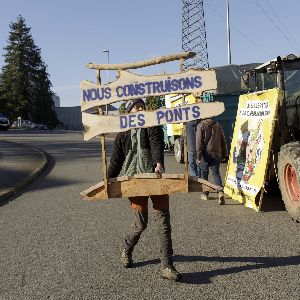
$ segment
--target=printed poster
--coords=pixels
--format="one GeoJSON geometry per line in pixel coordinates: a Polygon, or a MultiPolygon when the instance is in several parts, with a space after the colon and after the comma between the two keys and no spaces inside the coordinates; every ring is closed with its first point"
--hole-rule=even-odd
{"type": "Polygon", "coordinates": [[[269,156],[269,152],[273,136],[274,123],[277,112],[278,103],[283,98],[278,88],[262,91],[260,92],[242,95],[239,97],[239,103],[230,153],[230,158],[228,163],[227,172],[225,180],[224,192],[233,199],[245,204],[245,206],[258,210],[255,200],[256,196],[264,185],[265,178],[269,156]]]}
{"type": "MultiPolygon", "coordinates": [[[[181,94],[168,94],[170,95],[165,95],[165,104],[167,108],[180,107],[182,104],[182,99],[183,95],[181,94]]],[[[167,124],[167,135],[170,136],[181,136],[182,132],[183,123],[178,123],[176,124],[167,124]]],[[[191,95],[186,95],[185,100],[185,104],[192,104],[196,103],[196,99],[194,95],[190,94],[191,95]]]]}

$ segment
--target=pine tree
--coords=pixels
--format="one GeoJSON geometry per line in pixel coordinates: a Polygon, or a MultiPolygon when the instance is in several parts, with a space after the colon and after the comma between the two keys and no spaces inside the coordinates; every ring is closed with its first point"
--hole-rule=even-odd
{"type": "Polygon", "coordinates": [[[36,83],[32,106],[33,114],[33,121],[37,123],[41,123],[45,124],[50,128],[54,128],[58,123],[58,122],[54,106],[53,97],[52,99],[53,93],[51,90],[52,85],[49,79],[49,76],[46,69],[46,66],[42,63],[41,69],[37,72],[36,83]]]}
{"type": "Polygon", "coordinates": [[[162,105],[161,101],[160,96],[150,96],[146,98],[146,103],[145,101],[146,109],[147,110],[155,110],[161,107],[162,105]]]}
{"type": "Polygon", "coordinates": [[[31,29],[26,26],[25,20],[22,16],[18,16],[17,21],[10,24],[10,30],[7,47],[4,48],[5,52],[4,57],[4,63],[0,80],[0,102],[4,112],[11,120],[15,120],[20,117],[34,121],[39,121],[51,127],[56,125],[57,121],[52,98],[51,83],[47,72],[45,63],[42,61],[40,48],[36,46],[30,32],[31,29]]]}
{"type": "Polygon", "coordinates": [[[29,32],[30,29],[26,28],[24,21],[19,15],[18,23],[12,23],[10,26],[11,30],[8,41],[9,45],[3,49],[7,51],[6,52],[4,60],[5,64],[2,69],[1,80],[1,96],[5,112],[10,118],[20,116],[28,118],[29,114],[30,90],[29,80],[30,66],[27,62],[33,56],[31,56],[34,44],[29,32]]]}
{"type": "Polygon", "coordinates": [[[122,114],[126,113],[126,103],[124,102],[120,105],[119,109],[119,113],[122,114]]]}

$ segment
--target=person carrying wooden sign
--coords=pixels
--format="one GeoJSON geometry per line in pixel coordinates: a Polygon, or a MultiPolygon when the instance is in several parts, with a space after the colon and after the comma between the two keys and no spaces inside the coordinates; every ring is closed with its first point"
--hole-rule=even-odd
{"type": "MultiPolygon", "coordinates": [[[[128,131],[119,133],[116,137],[108,171],[108,178],[114,178],[118,176],[123,166],[125,175],[130,176],[137,174],[155,172],[159,174],[164,173],[164,142],[163,131],[161,126],[146,128],[134,128],[128,131]]],[[[182,276],[176,270],[173,264],[173,255],[169,206],[169,195],[150,195],[152,201],[154,214],[158,228],[158,232],[160,243],[161,277],[168,279],[178,281],[182,276]]],[[[132,255],[135,246],[138,242],[142,232],[146,229],[148,221],[148,196],[139,196],[135,197],[128,197],[135,216],[135,222],[133,226],[133,230],[127,235],[124,241],[124,247],[121,258],[124,267],[129,268],[133,266],[132,255]]],[[[135,113],[145,109],[145,102],[141,99],[135,99],[127,102],[126,113],[135,113]]]]}
{"type": "Polygon", "coordinates": [[[159,57],[145,61],[126,64],[106,65],[88,64],[89,68],[97,70],[97,84],[86,80],[80,83],[82,120],[84,127],[84,141],[100,136],[102,145],[102,158],[103,180],[80,193],[87,200],[102,200],[114,198],[129,198],[135,217],[134,230],[126,236],[121,259],[124,267],[131,267],[133,250],[139,239],[142,232],[146,229],[148,221],[148,197],[152,200],[160,241],[161,275],[164,278],[177,281],[183,276],[173,267],[173,257],[169,205],[169,194],[175,193],[200,192],[206,191],[218,192],[220,187],[200,178],[189,176],[187,155],[186,134],[184,140],[184,154],[185,170],[184,174],[166,174],[164,168],[164,142],[162,125],[167,124],[186,123],[194,120],[203,119],[218,115],[224,112],[224,104],[220,102],[184,104],[185,95],[192,93],[196,96],[200,96],[204,91],[217,89],[217,83],[215,70],[201,70],[191,69],[183,72],[183,60],[194,57],[195,53],[189,52],[159,57]],[[145,104],[140,97],[161,96],[172,93],[184,94],[182,105],[170,108],[161,108],[151,111],[145,111],[145,104]],[[180,59],[181,71],[177,73],[146,76],[137,75],[128,71],[129,70],[167,62],[180,59]],[[118,133],[115,142],[109,168],[107,168],[105,139],[106,133],[118,133]],[[104,113],[104,107],[113,103],[126,101],[126,113],[117,115],[104,113]],[[118,75],[115,81],[101,85],[100,70],[117,70],[118,75]],[[90,110],[100,106],[99,115],[93,114],[90,110]],[[118,176],[122,168],[126,170],[124,176],[118,176]]]}

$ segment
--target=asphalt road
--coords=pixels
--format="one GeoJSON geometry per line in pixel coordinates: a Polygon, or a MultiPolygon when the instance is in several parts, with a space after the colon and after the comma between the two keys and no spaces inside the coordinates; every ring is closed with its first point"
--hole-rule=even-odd
{"type": "MultiPolygon", "coordinates": [[[[170,282],[160,278],[156,229],[153,217],[150,215],[149,225],[134,252],[135,268],[124,270],[119,261],[122,247],[121,243],[132,221],[132,215],[127,199],[113,199],[105,201],[89,202],[82,200],[79,193],[102,179],[101,144],[95,139],[90,142],[84,142],[80,133],[53,132],[9,132],[1,133],[1,138],[34,146],[44,150],[50,154],[51,159],[49,168],[17,197],[10,202],[0,207],[0,299],[219,299],[300,299],[300,224],[293,222],[287,213],[281,210],[258,213],[226,198],[226,206],[218,206],[216,199],[201,202],[199,194],[177,194],[171,196],[171,217],[176,268],[185,275],[183,281],[178,283],[170,282]]],[[[166,154],[167,172],[182,172],[182,167],[176,163],[172,154],[166,154]]],[[[112,145],[110,141],[106,147],[111,153],[112,145]]],[[[226,166],[222,165],[223,175],[226,166]]]]}

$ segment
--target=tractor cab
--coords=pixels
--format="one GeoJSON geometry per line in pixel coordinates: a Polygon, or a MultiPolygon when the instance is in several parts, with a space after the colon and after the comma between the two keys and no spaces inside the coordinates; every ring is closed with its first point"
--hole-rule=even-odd
{"type": "Polygon", "coordinates": [[[279,109],[279,122],[277,126],[278,131],[281,138],[279,147],[288,142],[300,140],[300,57],[291,54],[282,58],[279,56],[275,59],[261,65],[242,75],[242,85],[243,89],[247,89],[249,91],[260,91],[277,87],[283,90],[284,94],[284,101],[279,109]]]}

